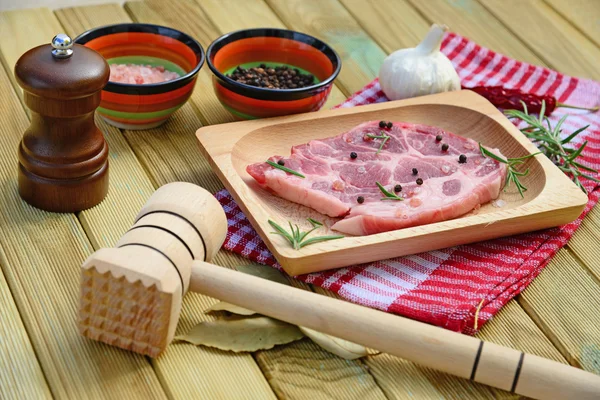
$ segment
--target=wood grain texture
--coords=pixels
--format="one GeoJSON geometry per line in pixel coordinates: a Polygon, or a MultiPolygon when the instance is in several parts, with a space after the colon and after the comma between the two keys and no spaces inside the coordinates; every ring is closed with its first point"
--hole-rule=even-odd
{"type": "MultiPolygon", "coordinates": [[[[0,72],[0,115],[4,115],[0,138],[0,179],[3,183],[0,200],[3,209],[0,215],[0,262],[26,328],[53,395],[59,398],[113,398],[122,393],[131,393],[131,398],[164,398],[164,393],[149,363],[142,357],[92,342],[78,335],[73,321],[79,289],[79,279],[77,270],[92,248],[80,224],[72,214],[49,214],[26,205],[18,196],[16,185],[16,147],[29,123],[18,97],[14,91],[5,72],[0,72]],[[111,386],[104,385],[107,380],[111,380],[111,386]]],[[[30,362],[26,359],[14,362],[30,362]]]]}
{"type": "MultiPolygon", "coordinates": [[[[111,157],[132,159],[138,163],[133,151],[139,156],[141,161],[148,169],[149,177],[138,164],[135,170],[132,166],[119,168],[120,175],[115,177],[115,162],[111,159],[111,183],[130,192],[112,202],[111,211],[94,215],[96,219],[85,224],[86,229],[98,244],[95,248],[112,246],[131,224],[135,216],[155,188],[174,180],[191,181],[216,191],[218,182],[214,176],[204,182],[203,178],[211,174],[206,163],[201,161],[193,135],[193,129],[200,125],[192,105],[188,103],[172,116],[171,120],[159,128],[146,131],[121,131],[113,127],[100,127],[106,133],[113,133],[123,144],[122,153],[116,153],[111,146],[111,157]],[[200,165],[201,172],[196,176],[196,165],[200,165]],[[140,176],[131,176],[136,170],[140,172],[140,176]],[[182,120],[182,114],[193,119],[182,120]],[[192,161],[186,165],[185,159],[192,161]],[[184,124],[187,129],[181,129],[184,124]],[[127,199],[124,205],[122,199],[127,199]]],[[[257,365],[250,355],[234,355],[222,352],[204,351],[207,349],[182,344],[171,348],[160,358],[151,362],[166,392],[173,398],[211,398],[216,395],[235,398],[251,392],[268,399],[273,397],[272,391],[257,365]],[[239,371],[239,376],[225,372],[232,370],[239,371]],[[186,368],[193,364],[195,368],[186,368]]],[[[71,10],[61,10],[57,15],[72,29],[82,30],[115,22],[112,6],[79,7],[71,10]],[[110,7],[105,12],[99,12],[106,7],[110,7]]],[[[181,321],[199,321],[195,318],[208,318],[200,312],[215,300],[196,295],[185,297],[181,321]]],[[[217,255],[215,262],[229,266],[240,262],[241,257],[222,252],[217,255]]],[[[178,334],[188,331],[192,326],[183,323],[178,326],[178,334]]],[[[129,15],[123,11],[116,16],[122,22],[130,21],[129,15]]],[[[110,147],[111,138],[107,135],[110,147]]]]}
{"type": "MultiPolygon", "coordinates": [[[[375,1],[341,0],[365,30],[388,52],[404,47],[413,46],[418,43],[427,31],[429,23],[405,1],[375,1]]],[[[565,360],[518,304],[513,300],[503,308],[500,314],[484,327],[479,336],[487,340],[549,358],[565,360]],[[521,336],[519,328],[529,333],[521,336]]],[[[380,385],[389,397],[402,397],[398,393],[394,393],[393,389],[397,374],[385,375],[385,371],[402,370],[404,375],[410,373],[413,379],[401,381],[413,383],[409,393],[419,393],[416,398],[447,395],[451,398],[453,392],[457,394],[464,390],[463,385],[453,384],[441,387],[438,382],[457,381],[452,377],[442,380],[438,377],[429,381],[425,372],[411,364],[388,355],[381,355],[369,359],[368,364],[380,385]],[[435,395],[428,392],[432,384],[435,395]],[[371,365],[381,361],[384,366],[371,365]]],[[[514,398],[514,395],[492,388],[494,396],[502,398],[514,398]]],[[[466,390],[471,390],[471,385],[466,384],[466,390]]]]}
{"type": "Polygon", "coordinates": [[[348,11],[336,0],[266,0],[272,9],[290,29],[301,31],[317,37],[327,43],[337,51],[342,60],[342,69],[336,81],[338,85],[347,96],[358,90],[378,75],[380,67],[386,54],[364,31],[348,11]]]}
{"type": "MultiPolygon", "coordinates": [[[[266,4],[263,0],[250,0],[246,1],[228,0],[221,1],[213,0],[196,0],[198,6],[202,8],[217,29],[223,34],[237,30],[264,27],[287,28],[266,4]]],[[[323,108],[327,109],[341,103],[346,100],[346,97],[334,83],[328,99],[323,108]]]]}
{"type": "MultiPolygon", "coordinates": [[[[274,154],[288,154],[291,147],[315,140],[339,135],[366,121],[380,119],[433,125],[483,143],[491,148],[498,148],[506,157],[518,157],[537,152],[534,145],[488,101],[469,90],[444,93],[399,101],[367,105],[354,109],[339,109],[314,113],[200,128],[197,132],[203,154],[211,159],[219,176],[266,244],[287,273],[293,276],[334,268],[437,249],[560,225],[576,219],[587,202],[587,197],[559,170],[546,157],[538,156],[528,166],[531,172],[522,183],[530,188],[522,198],[514,191],[501,192],[499,198],[507,202],[501,210],[490,204],[483,205],[477,214],[427,225],[411,227],[379,234],[360,236],[349,236],[336,240],[319,243],[297,250],[291,248],[285,239],[271,235],[270,219],[282,224],[287,220],[300,226],[306,225],[306,217],[323,221],[325,227],[330,227],[339,219],[327,217],[316,211],[273,195],[262,189],[248,173],[246,167],[251,164],[261,162],[274,154]]],[[[328,228],[327,234],[335,233],[328,228]]]]}
{"type": "Polygon", "coordinates": [[[358,22],[363,29],[380,45],[385,52],[390,53],[401,48],[414,47],[424,38],[430,27],[429,21],[425,20],[418,11],[413,8],[407,0],[339,0],[358,22]]]}
{"type": "MultiPolygon", "coordinates": [[[[381,353],[363,358],[362,361],[388,399],[418,399],[441,398],[473,398],[492,399],[494,394],[498,397],[503,391],[465,380],[425,367],[389,354],[381,353]]],[[[340,296],[320,287],[314,287],[314,291],[319,294],[340,299],[340,296]]],[[[494,342],[493,338],[488,340],[494,342]]]]}
{"type": "Polygon", "coordinates": [[[19,57],[27,50],[38,45],[50,43],[53,37],[62,31],[62,27],[53,16],[51,11],[46,8],[40,8],[36,9],[25,9],[21,10],[7,11],[0,13],[0,51],[2,54],[2,61],[11,78],[13,84],[22,100],[22,90],[12,78],[15,64],[19,57]]]}
{"type": "MultiPolygon", "coordinates": [[[[195,126],[200,126],[200,122],[193,109],[186,105],[180,110],[163,127],[146,132],[125,132],[127,138],[154,178],[160,181],[176,176],[194,179],[186,180],[200,184],[212,191],[221,190],[222,184],[211,171],[205,158],[198,152],[196,143],[190,144],[190,134],[195,126]],[[172,153],[171,146],[178,148],[179,157],[167,157],[172,153]]],[[[280,347],[278,353],[262,352],[258,362],[274,390],[282,397],[302,397],[303,390],[327,393],[336,393],[346,398],[354,398],[362,392],[357,390],[357,379],[346,378],[345,384],[350,381],[355,383],[348,385],[342,385],[327,371],[338,371],[346,365],[344,361],[328,353],[323,354],[319,347],[309,342],[303,348],[319,352],[318,363],[324,366],[324,371],[316,376],[312,371],[297,365],[289,370],[277,365],[282,357],[297,357],[296,350],[291,349],[288,356],[286,347],[280,347]],[[304,377],[300,389],[285,383],[297,381],[299,376],[304,377]]],[[[261,26],[285,27],[269,7],[262,1],[231,2],[227,3],[208,1],[202,1],[198,3],[206,11],[215,27],[222,33],[239,29],[261,26]]],[[[248,260],[232,253],[220,252],[214,262],[222,265],[249,264],[248,260]]],[[[345,96],[335,87],[327,104],[333,105],[344,100],[345,96]]],[[[154,12],[150,14],[156,23],[160,23],[159,16],[166,5],[153,2],[154,12]]],[[[188,21],[182,21],[179,29],[190,32],[196,29],[193,25],[187,26],[188,21]]],[[[227,122],[218,117],[209,115],[206,119],[210,123],[227,122]]],[[[308,290],[308,285],[292,279],[292,284],[308,290]]],[[[310,357],[311,352],[306,351],[304,355],[309,363],[316,363],[310,357]]],[[[135,14],[135,7],[129,10],[135,14]]],[[[205,36],[208,43],[212,39],[205,36]]]]}
{"type": "MultiPolygon", "coordinates": [[[[41,367],[37,359],[26,330],[2,270],[6,269],[0,260],[0,307],[2,311],[0,315],[0,365],[4,365],[3,372],[0,376],[0,398],[5,399],[34,398],[39,399],[51,399],[52,397],[41,367]]],[[[0,229],[4,228],[3,224],[0,224],[0,229]]],[[[5,258],[0,255],[0,259],[5,258]]]]}
{"type": "MultiPolygon", "coordinates": [[[[527,46],[529,35],[524,37],[515,35],[508,29],[476,0],[429,0],[425,1],[415,0],[407,0],[431,23],[442,23],[448,25],[450,30],[465,36],[483,46],[516,59],[537,65],[546,65],[542,58],[534,54],[527,46]]],[[[515,7],[507,7],[506,10],[514,11],[515,7]]],[[[539,25],[541,30],[543,25],[539,25]]],[[[523,2],[527,4],[528,0],[523,2]]]]}
{"type": "Polygon", "coordinates": [[[600,209],[595,207],[588,214],[569,242],[568,247],[582,262],[589,271],[595,277],[600,287],[600,263],[598,263],[598,244],[600,241],[600,209]]]}
{"type": "MultiPolygon", "coordinates": [[[[391,399],[452,398],[477,398],[516,399],[516,395],[497,389],[460,379],[444,373],[420,366],[388,354],[365,357],[364,362],[387,397],[391,399]]],[[[511,301],[480,331],[478,338],[546,358],[565,363],[565,359],[516,301],[511,301]]],[[[320,294],[338,298],[340,297],[316,286],[315,291],[320,294]]]]}
{"type": "Polygon", "coordinates": [[[600,317],[597,305],[600,304],[600,293],[597,280],[589,275],[567,248],[562,248],[552,261],[520,297],[519,302],[571,364],[595,373],[600,374],[600,317]]]}
{"type": "Polygon", "coordinates": [[[578,0],[574,1],[562,0],[543,0],[562,16],[561,17],[569,22],[586,36],[590,40],[600,47],[600,5],[597,0],[578,0]]]}
{"type": "MultiPolygon", "coordinates": [[[[361,376],[352,378],[352,374],[348,375],[342,384],[337,377],[339,371],[347,368],[351,371],[346,362],[322,350],[311,342],[307,342],[299,349],[280,346],[276,350],[260,352],[255,357],[270,384],[279,396],[285,398],[302,398],[310,394],[319,393],[323,396],[334,393],[345,398],[356,398],[364,392],[357,389],[366,378],[361,376]],[[280,365],[282,359],[298,359],[301,350],[304,362],[285,366],[280,365]],[[313,374],[312,365],[319,363],[320,374],[313,374]],[[310,364],[310,368],[305,365],[310,364]]],[[[216,28],[222,33],[239,29],[269,26],[283,28],[286,27],[264,2],[254,0],[242,2],[236,1],[222,2],[210,1],[198,1],[198,5],[203,8],[216,28]]],[[[196,118],[192,111],[179,121],[173,120],[177,127],[171,134],[171,138],[179,132],[188,131],[192,124],[188,123],[196,118]]],[[[206,161],[195,148],[186,165],[181,165],[183,170],[197,167],[206,161]]],[[[335,105],[346,98],[335,86],[325,107],[335,105]]],[[[300,288],[309,289],[308,285],[296,280],[289,280],[293,285],[300,288]]],[[[222,185],[211,171],[206,175],[216,180],[215,188],[220,189],[222,185]]],[[[158,154],[151,158],[155,163],[162,158],[158,154]]],[[[248,260],[240,259],[241,264],[247,264],[248,260]]],[[[182,143],[176,137],[172,143],[182,143]]],[[[218,120],[210,120],[211,123],[223,122],[218,120]]],[[[161,168],[164,174],[169,169],[161,168]]],[[[376,385],[372,390],[378,393],[376,385]]],[[[148,145],[148,149],[154,146],[148,145]]]]}
{"type": "Polygon", "coordinates": [[[360,360],[345,360],[334,356],[317,346],[308,339],[304,339],[285,346],[278,346],[268,351],[260,351],[255,354],[256,359],[279,398],[288,399],[386,399],[386,397],[378,386],[368,369],[360,360]]]}
{"type": "Polygon", "coordinates": [[[242,305],[259,313],[367,346],[467,379],[472,376],[475,381],[527,396],[543,399],[596,399],[600,389],[600,376],[565,364],[495,344],[420,322],[361,306],[297,289],[200,261],[193,261],[189,290],[200,292],[236,305],[242,305]],[[518,385],[514,386],[515,378],[521,372],[518,385]],[[479,357],[479,363],[474,362],[479,357]]]}
{"type": "MultiPolygon", "coordinates": [[[[137,136],[135,132],[124,132],[127,138],[141,162],[152,175],[150,179],[154,186],[174,180],[184,180],[199,183],[205,182],[205,186],[215,190],[220,187],[220,183],[213,176],[213,180],[208,180],[208,177],[212,175],[202,162],[193,163],[197,156],[196,145],[191,146],[188,144],[194,141],[193,137],[189,140],[184,140],[189,131],[193,131],[198,126],[195,121],[205,120],[204,114],[197,116],[196,111],[198,107],[192,102],[174,115],[178,117],[172,120],[173,125],[168,129],[164,131],[153,132],[153,135],[141,135],[137,136]],[[178,155],[175,160],[168,159],[170,155],[177,151],[179,151],[178,155]],[[159,136],[158,140],[155,136],[159,136]],[[161,132],[163,136],[160,137],[161,132]]],[[[173,382],[180,387],[184,387],[191,384],[195,385],[191,392],[194,393],[209,393],[215,397],[219,394],[213,390],[219,384],[225,387],[230,383],[227,379],[229,375],[236,374],[229,371],[240,371],[246,368],[251,369],[256,367],[256,363],[250,364],[250,367],[242,363],[238,363],[231,366],[236,370],[227,370],[219,368],[206,369],[202,368],[198,368],[196,372],[192,371],[191,375],[185,374],[178,376],[177,373],[163,375],[161,368],[157,368],[161,381],[167,386],[173,382]],[[197,387],[202,387],[194,392],[197,387]],[[197,372],[202,370],[202,374],[197,372]]],[[[95,18],[104,19],[108,23],[112,23],[115,18],[111,19],[111,14],[118,15],[124,11],[119,7],[113,4],[110,11],[104,12],[105,8],[101,7],[97,8],[93,7],[79,7],[74,9],[70,9],[74,15],[80,15],[77,20],[60,18],[66,30],[68,27],[68,23],[78,23],[79,26],[73,25],[71,29],[76,29],[83,30],[85,26],[91,27],[95,18]]],[[[190,294],[184,303],[184,315],[179,327],[179,333],[187,331],[196,323],[203,319],[201,315],[202,310],[215,301],[198,295],[190,294]]],[[[305,390],[313,390],[304,388],[305,384],[311,389],[315,384],[322,384],[323,374],[315,374],[315,371],[306,371],[300,368],[299,373],[309,373],[314,382],[306,383],[306,377],[302,378],[298,376],[296,380],[290,379],[291,385],[282,384],[280,385],[272,383],[276,380],[271,381],[275,390],[279,393],[278,388],[281,387],[287,388],[281,393],[294,393],[299,396],[303,394],[305,390]],[[294,391],[297,387],[298,391],[294,391]]],[[[176,371],[183,365],[189,365],[189,354],[192,352],[202,352],[202,350],[181,344],[183,345],[173,345],[169,352],[173,353],[172,357],[168,360],[161,361],[166,370],[176,371]],[[183,347],[181,350],[175,347],[183,347]]],[[[384,390],[387,396],[391,398],[401,398],[401,396],[411,397],[412,393],[420,393],[422,392],[409,392],[403,391],[403,385],[405,370],[395,371],[389,374],[389,380],[394,382],[390,384],[391,390],[386,390],[385,386],[382,382],[381,375],[376,375],[377,381],[384,390]]],[[[538,336],[529,334],[521,336],[519,328],[514,329],[511,333],[511,325],[508,321],[506,325],[506,331],[514,336],[511,340],[521,340],[529,345],[534,345],[540,341],[538,336]],[[527,336],[532,336],[533,340],[526,340],[527,336]]],[[[414,398],[421,398],[442,397],[434,393],[446,393],[447,398],[453,398],[454,394],[464,393],[459,389],[452,390],[453,384],[449,383],[447,393],[443,389],[439,389],[439,385],[433,389],[429,385],[422,393],[431,393],[431,396],[417,396],[414,398]]],[[[237,263],[248,263],[248,261],[240,256],[222,252],[217,255],[216,262],[222,265],[233,265],[237,263]]],[[[590,240],[586,242],[576,241],[576,238],[583,236],[578,232],[571,243],[573,249],[575,249],[575,244],[581,243],[580,248],[593,245],[594,247],[590,247],[586,254],[591,262],[594,258],[596,242],[590,240]]],[[[17,274],[22,267],[20,261],[24,257],[20,254],[23,248],[20,242],[19,247],[15,246],[11,254],[12,259],[19,270],[13,267],[17,274]],[[19,260],[18,264],[15,260],[19,260]]],[[[486,326],[482,332],[482,335],[486,333],[489,328],[494,322],[507,320],[511,322],[515,322],[506,316],[506,310],[511,310],[511,316],[513,312],[510,305],[515,303],[509,303],[501,313],[500,316],[486,326]]],[[[203,353],[203,357],[207,357],[212,361],[216,363],[223,357],[228,357],[231,355],[217,351],[203,353]]],[[[121,224],[124,230],[131,221],[122,217],[119,210],[111,217],[113,225],[120,218],[124,219],[121,224]]],[[[101,240],[114,243],[121,232],[107,231],[108,237],[101,240]]],[[[386,368],[392,368],[402,362],[407,365],[406,370],[414,369],[413,364],[398,360],[392,360],[392,366],[383,366],[386,368]]],[[[182,389],[178,389],[173,392],[168,392],[173,397],[189,395],[189,392],[183,393],[182,389]]],[[[139,205],[133,204],[130,210],[125,211],[125,214],[132,215],[139,209],[139,205]]],[[[218,113],[207,109],[207,113],[212,116],[215,122],[219,122],[218,113]]],[[[350,0],[344,0],[344,4],[356,18],[361,13],[355,14],[347,4],[350,0]]],[[[17,301],[21,309],[23,309],[21,303],[29,303],[29,298],[26,299],[21,295],[22,302],[17,301]]],[[[550,280],[550,285],[559,285],[563,283],[559,280],[550,280]]],[[[237,13],[236,10],[226,10],[232,13],[232,21],[235,21],[237,13]]],[[[585,354],[588,359],[595,354],[592,347],[592,350],[586,352],[585,354]]],[[[250,375],[243,374],[241,379],[244,384],[247,382],[250,375]]],[[[389,51],[380,39],[375,38],[378,43],[387,51],[389,51]]],[[[287,382],[285,375],[279,375],[279,382],[287,382]]],[[[112,127],[115,136],[121,136],[122,133],[112,127]]],[[[577,287],[572,285],[569,289],[573,293],[577,293],[577,287]]],[[[32,26],[38,27],[40,23],[44,24],[47,22],[41,21],[36,21],[32,26]]],[[[28,229],[40,229],[35,227],[32,219],[28,226],[34,227],[28,229]]],[[[46,236],[38,235],[39,240],[43,242],[46,236]]],[[[51,259],[47,262],[52,262],[55,266],[58,259],[51,259]]],[[[105,126],[99,126],[106,133],[109,128],[105,126]]],[[[39,279],[39,274],[34,277],[30,275],[31,280],[39,279]]],[[[46,43],[49,39],[44,37],[40,43],[46,43]]],[[[49,224],[55,225],[56,221],[51,218],[49,224]]],[[[55,368],[64,368],[64,364],[58,364],[55,368]]],[[[474,396],[465,395],[463,398],[474,398],[478,396],[474,396]]],[[[214,23],[215,19],[208,13],[210,20],[214,23]]],[[[272,352],[264,352],[261,359],[272,352]]],[[[6,25],[0,22],[0,31],[6,25]]],[[[328,387],[322,392],[329,392],[332,388],[328,387]]],[[[0,263],[4,263],[5,257],[1,256],[0,263]]],[[[89,223],[86,227],[88,233],[91,229],[89,223]]],[[[105,363],[105,367],[111,367],[112,363],[105,363]]],[[[382,1],[377,3],[394,3],[396,2],[382,1]]],[[[81,217],[81,221],[86,225],[86,219],[81,217]]],[[[579,300],[580,304],[585,304],[585,300],[579,300]]],[[[209,85],[205,87],[211,91],[212,94],[212,89],[209,85]]],[[[122,207],[124,206],[122,202],[116,203],[122,207]]],[[[97,217],[102,218],[103,214],[99,213],[97,217]]],[[[65,231],[57,230],[59,235],[65,231]]],[[[258,360],[260,366],[263,366],[262,361],[258,360]]],[[[472,393],[467,388],[465,393],[472,393]]],[[[47,218],[38,217],[40,221],[47,218]]],[[[42,263],[46,261],[43,254],[42,263]]],[[[3,382],[1,376],[0,378],[0,386],[3,382]]],[[[339,395],[344,392],[333,392],[339,395]]],[[[354,397],[350,394],[348,394],[349,399],[354,397]]],[[[302,359],[298,359],[298,363],[302,363],[302,359]]],[[[1,241],[4,246],[4,236],[1,241]]],[[[544,356],[550,358],[550,353],[544,356]]],[[[118,198],[114,198],[113,201],[117,202],[118,198]]],[[[27,11],[24,15],[31,15],[27,11]]],[[[151,193],[152,185],[148,189],[151,193]]],[[[364,80],[360,85],[367,83],[364,80]]],[[[93,243],[96,248],[99,244],[93,243]]],[[[62,10],[58,12],[59,18],[62,10]]],[[[6,271],[8,267],[2,266],[6,271]]],[[[3,112],[2,115],[10,115],[3,112]]],[[[25,236],[19,236],[19,238],[25,238],[25,236]]],[[[41,275],[43,279],[47,275],[41,275]]],[[[455,387],[460,388],[459,383],[455,387]]],[[[0,398],[3,394],[0,390],[0,398]]],[[[588,228],[593,231],[594,227],[588,228]]],[[[522,320],[518,319],[515,324],[522,320]]],[[[237,8],[244,8],[238,5],[237,8]]],[[[568,5],[573,5],[571,1],[568,5]]],[[[34,32],[31,36],[36,36],[34,32]]],[[[92,389],[93,394],[96,389],[92,389]]],[[[583,229],[579,232],[585,232],[583,229]]],[[[529,350],[533,353],[536,351],[529,350]]],[[[385,28],[385,24],[381,24],[385,28]]],[[[371,30],[369,34],[373,34],[371,30]]],[[[6,204],[5,200],[2,204],[6,204]]],[[[30,289],[30,293],[34,293],[30,289]]],[[[371,371],[373,374],[373,367],[371,371]]],[[[253,387],[249,385],[246,387],[253,387]]]]}
{"type": "Polygon", "coordinates": [[[600,71],[598,71],[598,60],[600,60],[600,48],[589,40],[547,4],[539,0],[522,1],[518,0],[480,0],[482,5],[505,25],[510,30],[524,40],[531,49],[549,66],[563,73],[574,76],[596,79],[600,79],[600,71]],[[532,25],[532,20],[537,22],[532,25]]]}
{"type": "Polygon", "coordinates": [[[61,8],[54,11],[54,13],[67,33],[73,37],[79,35],[88,29],[99,25],[94,21],[105,21],[107,24],[112,23],[116,24],[121,23],[131,22],[130,18],[122,7],[115,3],[113,4],[91,5],[89,6],[61,8]]]}

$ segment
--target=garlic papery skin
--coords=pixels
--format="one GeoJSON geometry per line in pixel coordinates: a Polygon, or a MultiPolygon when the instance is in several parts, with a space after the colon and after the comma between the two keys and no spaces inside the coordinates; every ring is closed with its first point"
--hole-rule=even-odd
{"type": "Polygon", "coordinates": [[[380,69],[379,78],[381,89],[390,100],[396,100],[449,91],[459,90],[461,86],[458,75],[451,62],[440,50],[441,44],[444,34],[449,29],[445,26],[433,24],[424,39],[417,47],[398,50],[388,56],[380,69]]]}

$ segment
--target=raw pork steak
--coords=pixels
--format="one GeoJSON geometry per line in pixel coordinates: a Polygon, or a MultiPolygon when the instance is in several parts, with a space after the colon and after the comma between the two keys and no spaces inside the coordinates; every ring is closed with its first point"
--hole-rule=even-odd
{"type": "MultiPolygon", "coordinates": [[[[379,128],[379,120],[364,123],[341,135],[292,147],[291,157],[272,156],[270,160],[276,162],[283,160],[286,167],[301,173],[305,178],[290,174],[263,162],[249,165],[246,170],[259,184],[285,199],[307,206],[332,217],[345,217],[333,225],[332,229],[352,235],[366,235],[447,220],[463,215],[498,196],[506,176],[506,165],[482,156],[475,141],[449,133],[439,128],[423,125],[395,122],[391,128],[379,128]],[[394,193],[404,200],[381,200],[385,197],[375,182],[381,183],[390,193],[394,193]],[[372,138],[367,136],[389,136],[379,153],[377,153],[384,139],[372,138]],[[466,156],[466,162],[459,162],[460,155],[466,156]],[[401,191],[395,193],[395,186],[401,185],[401,191]],[[351,158],[353,151],[357,157],[351,158]]],[[[489,150],[501,156],[498,150],[489,150]]]]}

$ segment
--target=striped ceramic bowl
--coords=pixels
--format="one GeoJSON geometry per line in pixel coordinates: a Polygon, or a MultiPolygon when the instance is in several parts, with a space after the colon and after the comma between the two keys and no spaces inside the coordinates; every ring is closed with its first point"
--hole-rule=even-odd
{"type": "Polygon", "coordinates": [[[198,73],[204,62],[204,52],[200,44],[190,36],[174,29],[150,24],[126,23],[100,27],[87,31],[76,38],[75,42],[98,51],[109,64],[142,64],[156,67],[161,66],[170,71],[177,72],[181,77],[166,82],[147,84],[128,84],[109,81],[102,93],[101,103],[97,111],[109,124],[125,129],[149,129],[164,123],[172,113],[182,106],[192,94],[198,73]]]}
{"type": "Polygon", "coordinates": [[[207,63],[214,75],[213,84],[216,94],[222,105],[238,119],[252,119],[315,111],[323,106],[331,90],[334,81],[341,69],[341,60],[332,48],[318,39],[302,33],[288,30],[271,28],[259,28],[237,31],[224,35],[214,41],[207,50],[207,63]],[[295,68],[303,72],[313,74],[317,80],[315,84],[304,88],[286,89],[272,89],[248,85],[236,81],[227,76],[238,66],[245,68],[255,67],[261,64],[270,66],[283,65],[295,68]]]}

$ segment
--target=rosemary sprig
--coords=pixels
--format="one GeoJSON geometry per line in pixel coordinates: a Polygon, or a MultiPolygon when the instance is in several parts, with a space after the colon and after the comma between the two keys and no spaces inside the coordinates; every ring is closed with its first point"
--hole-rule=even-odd
{"type": "Polygon", "coordinates": [[[587,191],[580,181],[581,177],[591,180],[595,182],[600,182],[598,179],[587,174],[581,171],[597,173],[598,171],[592,168],[586,166],[576,161],[586,146],[588,142],[586,141],[578,148],[567,146],[576,136],[587,129],[589,125],[577,129],[564,139],[560,137],[562,131],[561,127],[568,116],[564,115],[553,127],[545,113],[545,103],[543,101],[539,116],[528,114],[526,103],[522,102],[524,111],[514,110],[506,110],[505,113],[509,118],[515,118],[525,122],[528,126],[522,129],[521,132],[534,142],[549,159],[563,171],[569,174],[574,183],[587,195],[587,191]]]}
{"type": "Polygon", "coordinates": [[[278,164],[272,161],[268,160],[267,159],[266,163],[273,167],[284,171],[297,176],[304,178],[306,177],[302,174],[296,171],[286,167],[278,164]]]}
{"type": "Polygon", "coordinates": [[[485,157],[491,158],[508,166],[507,174],[504,186],[504,190],[507,189],[511,182],[513,182],[517,188],[521,196],[524,197],[524,193],[528,189],[519,181],[519,177],[526,176],[529,172],[529,168],[524,171],[518,171],[516,167],[524,163],[528,159],[542,153],[540,152],[517,158],[512,158],[504,159],[484,148],[480,142],[479,147],[481,154],[485,157]]]}
{"type": "Polygon", "coordinates": [[[376,135],[367,134],[367,137],[373,139],[383,139],[380,145],[378,150],[377,150],[376,154],[379,154],[380,152],[383,148],[385,144],[391,137],[384,132],[385,131],[380,131],[381,135],[378,136],[376,135]]]}
{"type": "Polygon", "coordinates": [[[405,200],[401,197],[397,196],[397,195],[386,190],[384,186],[378,182],[376,182],[376,184],[385,197],[380,199],[383,200],[391,200],[402,201],[405,200]]]}
{"type": "Polygon", "coordinates": [[[288,221],[290,232],[287,231],[272,220],[268,220],[268,222],[276,231],[271,234],[276,234],[285,238],[292,246],[296,251],[307,245],[319,242],[343,238],[345,236],[339,235],[330,235],[317,237],[306,239],[308,235],[324,225],[322,223],[311,218],[307,218],[308,222],[313,226],[311,230],[304,232],[300,232],[300,229],[297,224],[293,225],[288,221]]]}

